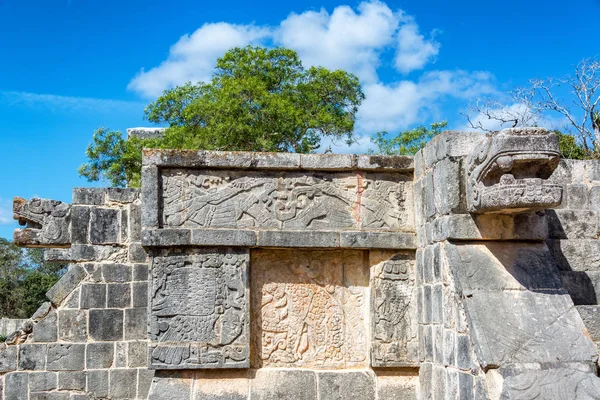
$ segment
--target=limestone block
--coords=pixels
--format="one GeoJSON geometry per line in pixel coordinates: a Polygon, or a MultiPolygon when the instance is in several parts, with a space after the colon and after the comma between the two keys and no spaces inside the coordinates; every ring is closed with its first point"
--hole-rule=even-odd
{"type": "Polygon", "coordinates": [[[146,367],[147,365],[147,353],[148,355],[147,347],[147,343],[141,341],[139,342],[128,342],[128,355],[127,359],[129,368],[146,367]]]}
{"type": "Polygon", "coordinates": [[[46,355],[47,349],[45,344],[21,344],[19,347],[19,361],[18,370],[44,370],[46,366],[46,355]]]}
{"type": "Polygon", "coordinates": [[[344,154],[301,154],[301,168],[312,170],[330,170],[351,169],[353,166],[354,157],[352,155],[344,154]]]}
{"type": "Polygon", "coordinates": [[[94,398],[104,398],[108,397],[109,387],[109,370],[91,370],[86,372],[87,378],[87,392],[94,398]]]}
{"type": "Polygon", "coordinates": [[[255,246],[257,241],[256,232],[247,230],[237,230],[221,229],[217,230],[207,229],[193,229],[191,235],[191,243],[195,245],[212,246],[247,246],[245,247],[255,246]]]}
{"type": "Polygon", "coordinates": [[[147,254],[145,250],[142,246],[141,243],[131,243],[129,247],[129,262],[132,263],[145,263],[147,260],[148,255],[147,254]]]}
{"type": "Polygon", "coordinates": [[[364,232],[340,232],[340,242],[339,247],[346,248],[380,249],[415,249],[417,246],[417,239],[415,233],[401,232],[364,232]]]}
{"type": "Polygon", "coordinates": [[[148,394],[151,386],[152,380],[155,374],[155,370],[149,370],[145,368],[139,368],[138,371],[138,388],[137,392],[138,394],[138,398],[144,399],[148,399],[148,394]]]}
{"type": "Polygon", "coordinates": [[[132,277],[132,268],[130,265],[122,264],[102,264],[102,274],[105,281],[111,283],[123,283],[131,281],[132,277]]]}
{"type": "Polygon", "coordinates": [[[256,250],[251,253],[251,275],[254,316],[252,320],[254,367],[297,367],[338,368],[367,365],[368,360],[366,315],[368,305],[366,301],[369,275],[367,254],[361,251],[256,250]]]}
{"type": "Polygon", "coordinates": [[[149,271],[148,264],[134,264],[133,267],[133,281],[148,281],[149,275],[149,271]]]}
{"type": "Polygon", "coordinates": [[[133,340],[136,339],[146,339],[148,330],[147,326],[148,318],[148,313],[146,307],[138,307],[134,308],[130,308],[125,310],[125,338],[133,340]]]}
{"type": "Polygon", "coordinates": [[[90,213],[90,244],[116,244],[120,242],[120,212],[118,209],[106,208],[93,208],[90,213]]]}
{"type": "Polygon", "coordinates": [[[0,344],[0,372],[8,372],[17,370],[18,346],[8,346],[5,344],[0,344]]]}
{"type": "Polygon", "coordinates": [[[394,156],[370,155],[364,154],[356,155],[357,159],[357,166],[359,169],[372,170],[384,170],[389,169],[397,171],[411,171],[414,167],[413,157],[396,155],[394,156]]]}
{"type": "Polygon", "coordinates": [[[464,295],[470,295],[473,291],[486,290],[559,290],[563,287],[557,266],[547,247],[544,243],[514,243],[509,246],[501,242],[484,242],[480,244],[470,244],[462,245],[446,244],[445,249],[449,259],[449,263],[456,279],[457,290],[464,295]]]}
{"type": "Polygon", "coordinates": [[[59,339],[63,341],[76,342],[84,342],[87,337],[87,316],[85,311],[79,310],[58,310],[59,330],[59,339]]]}
{"type": "Polygon", "coordinates": [[[459,399],[463,399],[467,400],[474,399],[474,376],[467,372],[460,372],[458,375],[458,381],[459,399]]]}
{"type": "Polygon", "coordinates": [[[89,337],[98,341],[107,341],[122,340],[123,336],[123,310],[111,309],[94,309],[89,311],[89,337]]]}
{"type": "Polygon", "coordinates": [[[600,298],[600,272],[565,271],[561,272],[561,276],[564,288],[570,295],[575,305],[589,305],[598,304],[598,298],[600,298]]]}
{"type": "Polygon", "coordinates": [[[247,251],[230,249],[210,250],[193,249],[186,252],[163,252],[153,257],[152,272],[152,288],[150,293],[149,324],[151,344],[150,349],[150,366],[157,369],[226,368],[247,368],[249,364],[249,298],[247,273],[249,258],[247,251]]]}
{"type": "Polygon", "coordinates": [[[134,203],[129,206],[129,219],[130,219],[128,224],[129,228],[129,237],[132,242],[141,242],[142,215],[142,211],[140,203],[134,203]]]}
{"type": "Polygon", "coordinates": [[[439,215],[446,215],[452,212],[457,213],[466,212],[466,204],[461,208],[461,197],[460,182],[462,178],[460,174],[460,163],[447,158],[435,164],[433,175],[433,182],[435,209],[439,215]]]}
{"type": "Polygon", "coordinates": [[[599,237],[599,219],[598,212],[585,210],[548,210],[547,214],[548,218],[549,239],[594,239],[599,237]]]}
{"type": "Polygon", "coordinates": [[[158,205],[159,195],[159,181],[158,168],[155,166],[148,166],[144,165],[142,168],[142,185],[141,196],[143,207],[141,210],[141,226],[149,228],[157,228],[159,225],[159,209],[158,205]]]}
{"type": "Polygon", "coordinates": [[[257,245],[267,247],[310,247],[333,248],[340,247],[340,237],[337,232],[329,231],[285,232],[275,231],[259,231],[258,236],[257,245]]]}
{"type": "Polygon", "coordinates": [[[317,393],[316,389],[317,385],[316,375],[314,371],[297,369],[267,369],[258,369],[254,378],[251,383],[250,398],[254,400],[277,400],[284,399],[307,400],[317,400],[317,393]]]}
{"type": "Polygon", "coordinates": [[[140,194],[140,190],[135,188],[106,188],[107,199],[109,202],[126,203],[132,203],[138,198],[140,194]]]}
{"type": "Polygon", "coordinates": [[[106,343],[101,342],[97,343],[88,343],[86,350],[86,369],[98,369],[109,368],[113,365],[115,344],[110,342],[106,343]]]}
{"type": "Polygon", "coordinates": [[[33,342],[53,342],[57,340],[57,317],[56,312],[52,311],[37,323],[33,328],[33,342]]]}
{"type": "Polygon", "coordinates": [[[588,209],[588,186],[585,184],[571,184],[567,186],[567,205],[569,209],[588,209]]]}
{"type": "Polygon", "coordinates": [[[86,387],[86,373],[82,371],[67,371],[63,372],[58,372],[58,390],[69,390],[84,391],[86,387]]]}
{"type": "Polygon", "coordinates": [[[202,371],[196,375],[195,385],[195,393],[194,400],[247,400],[249,389],[248,371],[231,370],[233,371],[202,371]]]}
{"type": "Polygon", "coordinates": [[[318,398],[332,400],[375,400],[375,379],[372,371],[353,371],[351,372],[317,372],[318,386],[318,398]]]}
{"type": "Polygon", "coordinates": [[[107,308],[124,308],[131,307],[131,299],[132,295],[131,290],[131,283],[120,283],[116,284],[107,284],[107,308]]]}
{"type": "Polygon", "coordinates": [[[146,307],[148,303],[148,282],[147,281],[143,282],[136,282],[132,283],[132,307],[146,307]]]}
{"type": "Polygon", "coordinates": [[[192,386],[194,382],[194,375],[188,371],[157,371],[155,376],[152,380],[148,396],[148,400],[190,400],[192,393],[192,386]]]}
{"type": "Polygon", "coordinates": [[[30,397],[28,398],[31,400],[68,400],[72,399],[70,393],[66,392],[38,392],[36,393],[31,393],[30,397]]]}
{"type": "Polygon", "coordinates": [[[371,251],[370,257],[371,271],[371,309],[370,313],[372,325],[371,342],[371,362],[374,367],[418,366],[417,343],[417,311],[416,306],[417,290],[415,284],[415,264],[413,255],[403,254],[396,254],[390,251],[384,252],[371,251]]]}
{"type": "Polygon", "coordinates": [[[54,305],[60,305],[63,300],[72,292],[87,275],[87,273],[81,265],[74,264],[69,267],[69,269],[54,286],[47,291],[46,296],[54,305]]]}
{"type": "Polygon", "coordinates": [[[600,185],[597,185],[590,188],[589,197],[589,199],[590,209],[594,211],[600,211],[600,185]]]}
{"type": "Polygon", "coordinates": [[[57,372],[34,372],[29,375],[29,389],[31,392],[48,391],[54,390],[58,387],[57,382],[57,372]]]}
{"type": "Polygon", "coordinates": [[[106,296],[107,288],[107,284],[83,284],[81,287],[82,292],[81,295],[81,309],[100,308],[105,308],[107,295],[106,296]]]}
{"type": "Polygon", "coordinates": [[[80,297],[81,291],[80,287],[78,287],[67,297],[68,298],[64,301],[62,306],[66,309],[79,309],[80,307],[80,297]]]}
{"type": "Polygon", "coordinates": [[[158,139],[162,137],[166,128],[146,127],[139,127],[135,128],[127,128],[127,137],[131,139],[133,137],[141,139],[158,139]]]}
{"type": "Polygon", "coordinates": [[[109,373],[110,374],[109,395],[111,399],[130,399],[136,397],[137,383],[137,370],[133,369],[111,369],[109,373]]]}
{"type": "Polygon", "coordinates": [[[390,371],[385,371],[381,370],[376,373],[377,400],[416,400],[417,396],[418,380],[418,370],[390,371]]]}
{"type": "Polygon", "coordinates": [[[600,305],[581,305],[576,307],[587,329],[591,339],[596,342],[600,341],[600,305]]]}
{"type": "Polygon", "coordinates": [[[127,261],[127,248],[113,245],[91,245],[73,244],[71,248],[71,261],[102,261],[123,262],[127,261]]]}
{"type": "Polygon", "coordinates": [[[75,205],[71,207],[71,239],[72,243],[83,244],[89,243],[89,234],[90,212],[90,207],[86,206],[79,206],[75,205]]]}
{"type": "Polygon", "coordinates": [[[10,373],[5,376],[5,398],[13,400],[28,400],[28,387],[29,373],[10,373]]]}
{"type": "Polygon", "coordinates": [[[105,192],[105,188],[74,188],[72,194],[72,201],[73,205],[104,205],[105,192]]]}
{"type": "Polygon", "coordinates": [[[600,379],[593,371],[592,364],[584,365],[572,365],[555,362],[550,364],[540,364],[516,365],[493,371],[494,378],[489,377],[488,381],[493,380],[496,384],[497,393],[490,394],[496,398],[532,398],[541,398],[551,400],[597,398],[600,391],[600,379]]]}
{"type": "Polygon", "coordinates": [[[547,362],[554,362],[558,359],[564,362],[590,362],[597,357],[597,350],[589,338],[584,334],[585,328],[581,319],[568,295],[540,293],[525,291],[478,291],[465,299],[465,307],[473,341],[479,362],[484,369],[487,365],[503,365],[508,363],[547,362]],[[530,321],[537,321],[533,325],[530,321]]]}
{"type": "Polygon", "coordinates": [[[73,344],[53,343],[48,345],[48,350],[46,369],[50,371],[80,371],[84,369],[85,359],[85,344],[73,344]]]}
{"type": "Polygon", "coordinates": [[[560,269],[566,271],[600,271],[600,240],[594,239],[566,239],[560,240],[547,240],[546,242],[552,255],[558,264],[560,269]]]}
{"type": "Polygon", "coordinates": [[[597,160],[587,160],[588,166],[588,175],[590,180],[593,181],[600,181],[600,162],[597,160]]]}

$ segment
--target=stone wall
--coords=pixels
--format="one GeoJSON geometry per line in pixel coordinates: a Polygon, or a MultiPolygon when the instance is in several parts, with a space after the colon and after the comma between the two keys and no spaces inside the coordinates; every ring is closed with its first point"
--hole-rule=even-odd
{"type": "MultiPolygon", "coordinates": [[[[141,205],[138,189],[74,189],[70,214],[65,216],[69,225],[70,247],[46,250],[46,259],[70,263],[68,271],[47,294],[49,300],[8,339],[0,353],[0,367],[4,397],[8,400],[35,399],[48,399],[57,400],[97,398],[125,399],[146,398],[154,371],[147,369],[147,298],[148,266],[145,253],[140,244],[140,227],[141,205]]],[[[24,230],[15,235],[17,240],[35,237],[37,241],[49,240],[53,236],[24,230]]],[[[29,211],[38,210],[34,205],[40,203],[33,200],[27,203],[29,211]]],[[[33,217],[21,208],[21,217],[33,217]]]]}
{"type": "MultiPolygon", "coordinates": [[[[0,350],[0,392],[5,399],[212,399],[216,400],[269,399],[345,400],[360,399],[600,399],[600,380],[597,375],[598,350],[593,341],[600,342],[600,270],[599,247],[600,162],[560,160],[556,137],[543,129],[509,129],[489,135],[447,131],[437,137],[414,157],[276,154],[156,150],[144,150],[141,189],[74,189],[72,205],[46,199],[15,199],[14,215],[26,228],[15,230],[15,243],[46,248],[46,259],[71,263],[67,274],[46,294],[49,300],[5,342],[0,350]]],[[[156,134],[139,128],[130,135],[156,134]]]]}
{"type": "Polygon", "coordinates": [[[17,319],[1,318],[0,321],[0,335],[5,336],[7,336],[15,331],[20,326],[27,320],[23,319],[17,319]]]}

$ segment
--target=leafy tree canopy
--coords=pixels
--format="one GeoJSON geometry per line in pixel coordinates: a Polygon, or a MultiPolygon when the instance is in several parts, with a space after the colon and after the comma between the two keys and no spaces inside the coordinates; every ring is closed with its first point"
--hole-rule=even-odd
{"type": "Polygon", "coordinates": [[[66,269],[66,265],[44,262],[43,249],[22,249],[7,240],[0,238],[0,317],[13,318],[29,318],[46,299],[45,294],[50,287],[55,284],[66,269]]]}
{"type": "Polygon", "coordinates": [[[217,61],[216,69],[209,83],[190,83],[167,90],[157,100],[146,107],[144,116],[148,121],[169,126],[161,139],[122,138],[121,133],[102,128],[96,131],[86,153],[89,161],[79,169],[81,175],[92,181],[107,178],[114,186],[122,186],[128,182],[130,186],[140,186],[141,148],[205,149],[209,150],[293,152],[306,153],[314,152],[323,136],[352,142],[356,111],[364,98],[358,77],[341,70],[331,71],[320,66],[304,69],[296,52],[283,48],[270,49],[248,46],[230,50],[217,61]]]}
{"type": "Polygon", "coordinates": [[[424,126],[420,126],[411,130],[406,130],[391,138],[387,138],[388,132],[378,132],[372,140],[378,147],[377,153],[387,155],[413,155],[421,149],[434,137],[442,132],[447,126],[447,121],[432,123],[429,128],[424,126]]]}

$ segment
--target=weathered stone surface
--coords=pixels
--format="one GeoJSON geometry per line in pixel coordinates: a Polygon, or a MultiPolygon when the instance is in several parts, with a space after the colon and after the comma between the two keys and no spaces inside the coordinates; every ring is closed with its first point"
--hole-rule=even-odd
{"type": "Polygon", "coordinates": [[[14,233],[14,243],[22,247],[34,246],[63,247],[70,244],[70,205],[59,201],[45,199],[33,198],[28,201],[21,198],[15,197],[13,204],[13,218],[17,220],[21,226],[28,225],[23,229],[16,229],[14,233]]]}
{"type": "Polygon", "coordinates": [[[107,284],[83,284],[81,287],[81,309],[100,308],[105,308],[107,295],[106,296],[107,288],[107,284]]]}
{"type": "Polygon", "coordinates": [[[130,265],[122,264],[102,264],[102,274],[105,281],[111,283],[123,283],[131,281],[132,275],[132,268],[130,265]]]}
{"type": "Polygon", "coordinates": [[[259,369],[251,382],[250,398],[254,400],[281,400],[285,399],[306,400],[317,400],[317,388],[316,375],[314,371],[297,369],[259,369]]]}
{"type": "Polygon", "coordinates": [[[128,355],[127,359],[129,368],[146,367],[147,365],[147,357],[148,353],[147,348],[147,342],[128,342],[128,355]]]}
{"type": "Polygon", "coordinates": [[[562,286],[558,268],[545,244],[523,243],[514,243],[508,246],[500,242],[487,242],[483,244],[453,245],[447,244],[445,248],[450,259],[450,265],[456,277],[457,288],[465,295],[470,295],[473,291],[484,290],[560,290],[562,286]]]}
{"type": "Polygon", "coordinates": [[[377,371],[377,381],[376,385],[377,391],[377,400],[414,400],[417,398],[418,378],[418,370],[387,371],[377,371]]]}
{"type": "Polygon", "coordinates": [[[122,284],[107,284],[107,308],[126,308],[131,306],[131,284],[127,283],[122,284]]]}
{"type": "Polygon", "coordinates": [[[18,370],[42,370],[45,368],[46,358],[46,345],[42,344],[22,344],[19,348],[19,359],[18,370]]]}
{"type": "Polygon", "coordinates": [[[318,399],[344,400],[375,400],[375,381],[373,373],[369,371],[358,371],[354,372],[317,372],[318,386],[318,399]]]}
{"type": "Polygon", "coordinates": [[[397,249],[414,249],[417,247],[416,240],[416,235],[412,233],[402,232],[340,232],[340,242],[339,247],[346,248],[382,249],[388,249],[392,248],[397,249]]]}
{"type": "Polygon", "coordinates": [[[66,392],[39,392],[35,393],[31,393],[30,397],[28,398],[31,400],[68,400],[72,399],[70,393],[66,392]]]}
{"type": "Polygon", "coordinates": [[[57,372],[36,372],[29,375],[29,389],[31,392],[48,391],[53,390],[57,388],[57,372]]]}
{"type": "Polygon", "coordinates": [[[18,350],[18,346],[6,346],[6,344],[2,344],[4,345],[0,345],[0,372],[6,372],[15,371],[17,368],[18,350]]]}
{"type": "Polygon", "coordinates": [[[567,186],[567,205],[569,209],[588,209],[588,186],[584,184],[571,184],[567,186]]]}
{"type": "Polygon", "coordinates": [[[371,362],[374,367],[418,366],[417,344],[416,305],[415,269],[414,256],[405,254],[396,254],[392,252],[374,252],[370,253],[371,275],[371,308],[370,312],[372,324],[371,342],[371,362]]]}
{"type": "Polygon", "coordinates": [[[191,399],[194,375],[188,372],[170,371],[157,371],[155,377],[152,381],[148,396],[148,400],[161,400],[174,399],[186,400],[191,399]]]}
{"type": "Polygon", "coordinates": [[[87,275],[83,267],[78,264],[72,264],[68,270],[54,286],[47,291],[46,296],[53,304],[58,305],[74,290],[78,287],[79,284],[87,275]]]}
{"type": "Polygon", "coordinates": [[[87,392],[94,398],[105,398],[108,396],[109,382],[109,370],[92,370],[86,372],[87,378],[87,392]]]}
{"type": "Polygon", "coordinates": [[[115,345],[111,342],[105,343],[88,343],[86,350],[86,369],[96,369],[109,368],[113,365],[114,353],[114,349],[115,345]]]}
{"type": "Polygon", "coordinates": [[[77,342],[82,342],[86,340],[87,336],[87,316],[85,312],[81,310],[59,310],[58,314],[59,320],[59,337],[62,341],[77,342]]]}
{"type": "Polygon", "coordinates": [[[112,369],[110,372],[109,397],[115,399],[128,399],[135,398],[137,387],[137,370],[133,369],[112,369]]]}
{"type": "Polygon", "coordinates": [[[119,231],[120,211],[112,208],[94,208],[91,210],[90,221],[90,244],[114,244],[119,243],[120,239],[119,231]]]}
{"type": "Polygon", "coordinates": [[[191,233],[191,244],[195,245],[212,246],[240,246],[251,247],[256,245],[257,239],[256,232],[247,230],[211,229],[194,229],[191,233]]]}
{"type": "Polygon", "coordinates": [[[316,170],[338,170],[351,169],[354,162],[353,156],[346,154],[301,154],[301,166],[303,169],[316,170]]]}
{"type": "Polygon", "coordinates": [[[257,245],[263,247],[309,247],[332,248],[339,247],[340,239],[338,232],[328,231],[291,232],[269,231],[260,231],[258,234],[258,238],[257,245]]]}
{"type": "Polygon", "coordinates": [[[195,385],[195,395],[192,400],[247,400],[249,389],[248,371],[204,371],[196,375],[195,385]]]}
{"type": "Polygon", "coordinates": [[[553,239],[597,239],[599,236],[599,217],[598,212],[585,210],[566,210],[561,209],[557,210],[550,210],[547,212],[548,220],[548,238],[553,239]]]}
{"type": "Polygon", "coordinates": [[[581,305],[576,307],[587,329],[591,339],[596,342],[600,341],[600,305],[581,305]]]}
{"type": "Polygon", "coordinates": [[[89,311],[89,337],[98,341],[104,341],[123,340],[123,311],[115,309],[97,309],[89,311]]]}
{"type": "Polygon", "coordinates": [[[132,283],[132,288],[133,292],[132,297],[132,307],[146,307],[148,303],[148,281],[145,282],[136,282],[132,283]]]}
{"type": "Polygon", "coordinates": [[[13,400],[28,400],[28,387],[29,373],[10,373],[5,376],[5,398],[13,400]]]}
{"type": "Polygon", "coordinates": [[[600,240],[594,239],[565,239],[561,240],[547,240],[546,242],[554,259],[558,264],[560,269],[566,271],[600,271],[600,240]]]}
{"type": "Polygon", "coordinates": [[[64,372],[58,372],[58,390],[72,390],[81,391],[85,390],[86,386],[86,373],[82,371],[68,371],[64,372]]]}
{"type": "Polygon", "coordinates": [[[106,188],[107,199],[109,202],[126,203],[132,203],[138,198],[140,194],[140,190],[135,188],[106,188]]]}
{"type": "Polygon", "coordinates": [[[147,307],[139,307],[135,308],[125,309],[125,338],[130,340],[143,339],[147,339],[148,330],[147,326],[148,318],[147,307]]]}
{"type": "Polygon", "coordinates": [[[37,323],[33,328],[33,342],[52,342],[57,340],[57,317],[56,312],[52,311],[37,323]]]}
{"type": "Polygon", "coordinates": [[[84,369],[85,359],[85,344],[71,344],[54,343],[48,344],[47,353],[48,351],[46,369],[50,371],[80,371],[84,369]]]}
{"type": "Polygon", "coordinates": [[[151,386],[152,380],[155,374],[155,371],[141,368],[142,369],[138,369],[138,397],[142,399],[147,399],[149,391],[151,386]]]}
{"type": "Polygon", "coordinates": [[[367,328],[365,322],[367,307],[365,300],[368,283],[368,268],[366,254],[360,251],[322,251],[258,250],[251,253],[252,292],[256,316],[253,320],[254,360],[255,367],[298,367],[337,368],[363,365],[367,364],[367,328]]]}
{"type": "Polygon", "coordinates": [[[105,192],[105,188],[74,188],[72,194],[72,202],[75,206],[76,204],[83,205],[100,205],[104,204],[105,192]]]}
{"type": "Polygon", "coordinates": [[[249,364],[249,299],[247,271],[249,259],[248,251],[230,250],[191,250],[186,253],[164,253],[153,258],[151,299],[149,321],[151,345],[150,365],[155,368],[247,368],[249,364]]]}

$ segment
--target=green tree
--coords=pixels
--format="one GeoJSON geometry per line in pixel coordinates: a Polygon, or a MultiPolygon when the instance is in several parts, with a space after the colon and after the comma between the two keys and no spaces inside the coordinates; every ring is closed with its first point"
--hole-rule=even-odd
{"type": "Polygon", "coordinates": [[[581,160],[583,160],[591,158],[589,152],[580,144],[578,144],[576,139],[574,136],[567,133],[563,133],[555,129],[554,132],[558,138],[560,151],[563,158],[581,160]]]}
{"type": "Polygon", "coordinates": [[[289,151],[303,153],[314,152],[323,136],[352,143],[356,112],[364,97],[358,77],[340,70],[331,71],[322,67],[304,69],[296,52],[283,48],[270,49],[249,46],[230,50],[218,60],[210,83],[190,83],[167,90],[157,100],[146,107],[145,118],[150,122],[169,125],[161,139],[122,138],[121,133],[102,128],[96,131],[86,154],[89,160],[78,172],[89,180],[108,179],[114,186],[140,186],[141,148],[159,148],[282,152],[289,151]]]}
{"type": "Polygon", "coordinates": [[[425,146],[432,138],[441,133],[443,129],[447,127],[447,121],[432,123],[429,128],[422,126],[401,132],[396,136],[391,138],[387,138],[388,132],[378,132],[372,140],[378,147],[377,153],[387,155],[413,155],[425,146]]]}
{"type": "Polygon", "coordinates": [[[9,241],[0,238],[0,317],[15,318],[29,318],[46,299],[45,294],[49,288],[53,286],[66,270],[66,265],[46,262],[43,256],[43,249],[21,249],[9,241]]]}

